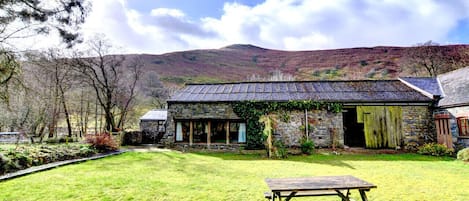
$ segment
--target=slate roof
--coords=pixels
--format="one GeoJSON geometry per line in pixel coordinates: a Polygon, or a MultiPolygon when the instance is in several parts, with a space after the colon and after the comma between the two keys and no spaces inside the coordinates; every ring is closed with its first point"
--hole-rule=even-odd
{"type": "Polygon", "coordinates": [[[469,67],[465,67],[460,69],[443,74],[439,75],[438,78],[441,84],[441,86],[444,92],[443,97],[439,102],[439,107],[443,107],[462,106],[469,105],[469,67]]]}
{"type": "Polygon", "coordinates": [[[413,85],[426,92],[432,95],[441,96],[443,95],[443,91],[442,93],[441,88],[437,78],[433,77],[403,77],[399,79],[401,79],[408,83],[413,85]]]}
{"type": "Polygon", "coordinates": [[[165,110],[152,110],[150,111],[149,111],[141,117],[140,116],[140,120],[166,120],[167,118],[167,111],[165,110]]]}
{"type": "Polygon", "coordinates": [[[227,102],[253,100],[258,101],[277,101],[300,100],[309,100],[350,103],[359,102],[432,102],[431,98],[427,97],[398,80],[360,80],[358,81],[304,81],[282,82],[252,82],[230,83],[208,84],[188,84],[169,99],[168,102],[227,102]]]}

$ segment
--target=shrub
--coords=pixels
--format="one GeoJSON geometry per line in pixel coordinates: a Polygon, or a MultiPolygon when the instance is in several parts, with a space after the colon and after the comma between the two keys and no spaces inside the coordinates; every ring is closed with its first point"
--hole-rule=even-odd
{"type": "Polygon", "coordinates": [[[115,151],[118,149],[118,145],[109,133],[100,133],[102,134],[91,135],[87,135],[86,138],[86,142],[90,144],[92,147],[101,152],[115,151]]]}
{"type": "Polygon", "coordinates": [[[300,148],[303,154],[308,154],[308,155],[313,153],[314,151],[315,146],[313,141],[309,139],[303,138],[300,143],[300,148]]]}
{"type": "Polygon", "coordinates": [[[88,145],[84,144],[68,144],[66,145],[34,145],[20,146],[15,148],[5,149],[0,150],[0,174],[12,172],[30,167],[58,161],[65,160],[73,159],[90,156],[96,153],[96,150],[88,145]]]}
{"type": "Polygon", "coordinates": [[[442,156],[450,156],[453,154],[453,150],[446,147],[445,145],[433,143],[427,143],[429,144],[424,144],[424,145],[418,148],[418,153],[421,154],[425,155],[442,156]]]}
{"type": "Polygon", "coordinates": [[[411,152],[417,152],[419,149],[419,144],[416,142],[410,142],[405,145],[405,150],[411,152]]]}
{"type": "Polygon", "coordinates": [[[457,159],[460,160],[467,162],[469,162],[469,148],[465,148],[461,150],[457,153],[457,159]]]}
{"type": "Polygon", "coordinates": [[[361,60],[360,63],[361,66],[364,67],[362,66],[367,66],[368,64],[369,63],[365,60],[361,60]]]}
{"type": "Polygon", "coordinates": [[[288,153],[287,148],[286,148],[284,143],[282,141],[278,140],[277,139],[274,143],[275,150],[275,154],[276,158],[282,158],[280,159],[286,158],[288,157],[288,153]]]}

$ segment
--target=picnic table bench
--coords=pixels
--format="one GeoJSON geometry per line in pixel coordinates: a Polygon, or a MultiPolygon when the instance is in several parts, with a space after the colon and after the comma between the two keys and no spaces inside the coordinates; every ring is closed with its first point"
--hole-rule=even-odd
{"type": "Polygon", "coordinates": [[[363,201],[367,201],[366,191],[368,191],[372,188],[376,188],[375,185],[350,175],[346,175],[344,176],[322,176],[312,177],[290,178],[267,178],[265,181],[270,189],[272,191],[264,193],[265,198],[273,201],[277,199],[281,201],[283,197],[287,201],[294,197],[319,196],[338,196],[342,198],[342,201],[350,201],[350,190],[358,190],[363,201]]]}

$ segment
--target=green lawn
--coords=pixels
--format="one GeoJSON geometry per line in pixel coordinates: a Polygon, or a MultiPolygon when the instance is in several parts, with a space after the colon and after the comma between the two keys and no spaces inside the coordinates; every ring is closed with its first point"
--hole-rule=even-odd
{"type": "MultiPolygon", "coordinates": [[[[293,177],[327,175],[353,175],[377,185],[378,189],[372,189],[368,194],[369,199],[381,201],[392,200],[427,200],[469,200],[469,165],[451,158],[439,158],[411,154],[391,155],[330,155],[292,156],[285,160],[269,160],[260,155],[252,154],[243,155],[216,153],[181,153],[172,151],[145,153],[133,152],[98,160],[53,169],[0,183],[0,200],[158,200],[163,201],[176,200],[212,200],[216,201],[227,200],[264,200],[262,192],[269,191],[263,179],[270,177],[293,177]]],[[[291,200],[341,200],[337,197],[316,197],[314,198],[299,198],[291,200]]],[[[352,191],[352,199],[359,200],[358,192],[352,191]]]]}

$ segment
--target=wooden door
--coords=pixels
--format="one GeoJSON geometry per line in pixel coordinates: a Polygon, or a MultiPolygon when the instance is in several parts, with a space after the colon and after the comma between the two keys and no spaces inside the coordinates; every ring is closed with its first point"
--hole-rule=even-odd
{"type": "Polygon", "coordinates": [[[402,127],[402,108],[399,106],[357,106],[357,123],[364,123],[364,127],[365,141],[366,148],[394,148],[401,145],[402,140],[403,136],[402,127]]]}
{"type": "Polygon", "coordinates": [[[446,146],[448,148],[453,148],[452,137],[451,133],[450,124],[449,119],[450,121],[450,116],[447,114],[441,114],[439,115],[435,115],[435,121],[437,133],[437,140],[438,144],[442,144],[446,146]]]}

